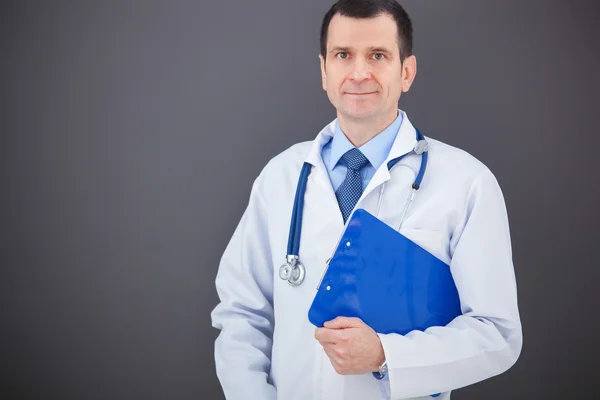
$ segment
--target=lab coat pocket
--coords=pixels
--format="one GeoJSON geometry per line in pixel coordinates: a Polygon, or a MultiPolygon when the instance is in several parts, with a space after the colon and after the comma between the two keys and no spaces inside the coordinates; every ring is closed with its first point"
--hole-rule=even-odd
{"type": "Polygon", "coordinates": [[[412,228],[401,228],[400,233],[418,245],[434,255],[439,256],[441,255],[443,247],[444,232],[440,231],[431,230],[427,230],[412,228]]]}

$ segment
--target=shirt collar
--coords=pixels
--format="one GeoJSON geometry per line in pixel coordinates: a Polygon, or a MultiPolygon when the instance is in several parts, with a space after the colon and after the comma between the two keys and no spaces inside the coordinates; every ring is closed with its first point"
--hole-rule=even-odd
{"type": "MultiPolygon", "coordinates": [[[[380,153],[373,158],[371,150],[367,148],[369,155],[365,154],[371,163],[378,163],[380,167],[382,163],[412,151],[416,141],[415,129],[410,122],[405,112],[398,109],[398,116],[394,122],[379,135],[373,138],[385,133],[381,141],[386,143],[390,140],[388,151],[380,153]]],[[[305,161],[315,166],[321,164],[321,153],[323,146],[330,141],[334,140],[336,131],[339,127],[336,119],[323,128],[316,137],[306,158],[305,161]]],[[[334,159],[333,152],[333,142],[330,160],[323,160],[328,163],[334,159]]],[[[354,147],[343,134],[341,134],[352,147],[347,148],[346,151],[354,147]]],[[[336,159],[336,164],[344,153],[343,151],[336,159]]],[[[372,147],[379,147],[377,140],[372,147]]],[[[364,144],[361,149],[363,148],[368,144],[364,144]]]]}
{"type": "MultiPolygon", "coordinates": [[[[397,118],[385,129],[359,148],[362,153],[369,161],[376,171],[386,159],[391,149],[402,122],[402,113],[398,112],[397,118]]],[[[345,135],[340,130],[340,134],[344,137],[345,140],[349,142],[345,135]]],[[[334,136],[333,141],[335,142],[337,136],[334,136]]],[[[335,144],[336,143],[332,143],[332,151],[335,144]]]]}
{"type": "MultiPolygon", "coordinates": [[[[329,170],[332,170],[337,164],[342,156],[348,151],[355,147],[348,139],[341,130],[337,118],[335,121],[335,129],[331,141],[330,150],[331,148],[329,159],[323,160],[329,170]]],[[[371,162],[370,158],[368,162],[371,162]]]]}
{"type": "MultiPolygon", "coordinates": [[[[368,160],[373,168],[377,170],[386,159],[393,144],[403,120],[403,113],[399,110],[397,118],[385,129],[359,148],[361,152],[368,160]]],[[[334,131],[331,139],[331,150],[327,160],[323,160],[330,171],[334,168],[344,154],[355,147],[341,130],[337,118],[334,122],[334,131]]]]}

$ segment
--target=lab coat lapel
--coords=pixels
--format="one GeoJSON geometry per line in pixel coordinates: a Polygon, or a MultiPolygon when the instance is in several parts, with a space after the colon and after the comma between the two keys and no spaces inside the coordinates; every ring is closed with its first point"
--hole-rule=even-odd
{"type": "Polygon", "coordinates": [[[307,194],[314,193],[311,189],[310,185],[314,183],[318,189],[318,195],[314,198],[318,198],[320,205],[326,209],[331,204],[331,210],[327,213],[328,217],[333,217],[335,224],[340,228],[344,227],[343,217],[339,208],[333,187],[322,157],[322,148],[332,137],[335,131],[336,121],[335,119],[322,130],[313,141],[311,148],[304,161],[313,165],[312,171],[309,177],[309,185],[307,188],[307,194]]]}
{"type": "Polygon", "coordinates": [[[321,130],[315,139],[314,139],[310,150],[304,161],[313,165],[311,177],[314,173],[315,177],[314,182],[323,187],[328,188],[333,191],[332,185],[322,158],[321,154],[323,146],[331,139],[335,131],[335,127],[336,119],[321,130]]]}
{"type": "Polygon", "coordinates": [[[412,151],[417,141],[416,138],[416,130],[404,112],[401,126],[387,158],[378,169],[363,192],[359,202],[380,185],[390,179],[390,173],[387,166],[388,162],[396,158],[404,155],[412,151]]]}

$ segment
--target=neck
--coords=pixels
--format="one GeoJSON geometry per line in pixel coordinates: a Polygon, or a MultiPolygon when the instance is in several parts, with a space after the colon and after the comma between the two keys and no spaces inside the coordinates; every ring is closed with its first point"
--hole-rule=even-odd
{"type": "Polygon", "coordinates": [[[398,116],[398,110],[394,109],[391,113],[368,119],[356,119],[349,117],[345,117],[338,112],[338,123],[342,131],[348,139],[355,147],[359,148],[391,125],[398,116]]]}

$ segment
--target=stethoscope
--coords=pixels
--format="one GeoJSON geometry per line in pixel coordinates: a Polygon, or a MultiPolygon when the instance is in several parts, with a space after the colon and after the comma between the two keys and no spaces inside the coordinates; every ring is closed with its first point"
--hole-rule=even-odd
{"type": "MultiPolygon", "coordinates": [[[[312,168],[311,164],[305,162],[301,170],[294,201],[290,226],[287,249],[286,261],[280,268],[279,275],[281,279],[287,281],[290,286],[299,286],[304,280],[306,272],[306,267],[299,261],[299,253],[304,197],[309,176],[312,168]]],[[[414,148],[414,152],[421,156],[421,163],[419,171],[412,186],[411,192],[406,202],[397,230],[399,230],[417,190],[419,190],[427,165],[428,153],[428,144],[421,132],[416,128],[416,134],[417,142],[414,148]]],[[[403,155],[388,162],[387,167],[389,171],[399,161],[406,155],[403,155]]],[[[377,208],[376,217],[379,213],[383,192],[385,187],[385,182],[381,188],[377,208]]],[[[346,225],[350,221],[351,215],[347,220],[346,225]]]]}

